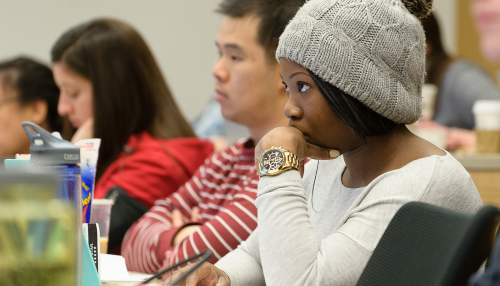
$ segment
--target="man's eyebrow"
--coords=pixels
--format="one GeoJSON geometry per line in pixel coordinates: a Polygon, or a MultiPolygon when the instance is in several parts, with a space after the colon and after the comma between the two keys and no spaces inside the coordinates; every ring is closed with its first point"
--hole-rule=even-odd
{"type": "Polygon", "coordinates": [[[243,48],[240,46],[239,45],[230,43],[231,44],[226,44],[225,43],[224,48],[228,49],[232,49],[243,52],[243,48]]]}
{"type": "Polygon", "coordinates": [[[228,49],[232,49],[243,52],[243,51],[242,47],[237,44],[231,43],[220,45],[218,44],[220,43],[215,42],[215,44],[219,49],[223,47],[224,48],[228,49]]]}
{"type": "Polygon", "coordinates": [[[297,75],[299,74],[303,74],[307,76],[311,76],[307,73],[303,72],[296,72],[292,74],[289,76],[289,79],[291,79],[297,75]]]}

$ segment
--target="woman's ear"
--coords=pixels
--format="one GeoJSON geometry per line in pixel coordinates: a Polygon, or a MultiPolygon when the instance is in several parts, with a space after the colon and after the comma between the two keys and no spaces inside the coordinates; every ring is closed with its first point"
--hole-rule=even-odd
{"type": "Polygon", "coordinates": [[[42,100],[39,100],[29,103],[24,107],[28,109],[27,111],[29,112],[28,117],[33,122],[41,126],[46,122],[48,110],[48,105],[46,101],[42,100]]]}

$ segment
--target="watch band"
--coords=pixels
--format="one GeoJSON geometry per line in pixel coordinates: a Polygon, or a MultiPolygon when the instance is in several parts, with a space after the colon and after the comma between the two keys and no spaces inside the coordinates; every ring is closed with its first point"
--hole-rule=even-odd
{"type": "Polygon", "coordinates": [[[294,154],[287,150],[280,147],[273,147],[263,152],[258,161],[259,177],[266,176],[272,176],[280,174],[288,170],[294,169],[300,171],[300,167],[298,157],[294,154]]]}

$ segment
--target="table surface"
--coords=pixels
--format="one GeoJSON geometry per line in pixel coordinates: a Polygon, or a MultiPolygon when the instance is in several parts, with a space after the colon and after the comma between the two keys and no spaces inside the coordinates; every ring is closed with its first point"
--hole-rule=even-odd
{"type": "MultiPolygon", "coordinates": [[[[135,285],[139,283],[140,282],[133,282],[127,281],[129,282],[122,282],[115,281],[111,282],[102,282],[102,286],[116,286],[131,285],[135,285]]],[[[130,272],[128,272],[131,277],[137,277],[142,278],[147,274],[129,271],[130,272]]],[[[144,285],[149,285],[160,284],[160,286],[163,282],[162,280],[158,279],[156,279],[149,283],[144,285]]],[[[148,275],[149,277],[152,275],[148,275]]]]}
{"type": "MultiPolygon", "coordinates": [[[[102,282],[102,286],[118,286],[131,285],[135,285],[139,283],[140,282],[102,282]]],[[[162,285],[163,281],[159,280],[155,280],[148,284],[143,284],[146,285],[152,285],[157,284],[162,285]]]]}

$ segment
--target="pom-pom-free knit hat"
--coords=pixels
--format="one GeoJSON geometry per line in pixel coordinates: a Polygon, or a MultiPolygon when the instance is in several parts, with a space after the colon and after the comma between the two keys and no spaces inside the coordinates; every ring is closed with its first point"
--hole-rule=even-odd
{"type": "Polygon", "coordinates": [[[366,106],[381,115],[397,123],[411,124],[420,118],[422,106],[421,92],[425,71],[425,35],[421,24],[417,17],[425,17],[432,8],[432,0],[312,0],[305,4],[287,26],[279,41],[276,58],[286,58],[301,65],[321,78],[362,102],[366,106]]]}

